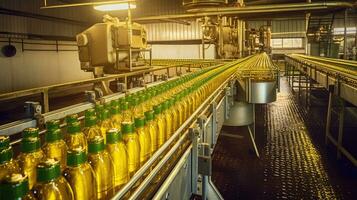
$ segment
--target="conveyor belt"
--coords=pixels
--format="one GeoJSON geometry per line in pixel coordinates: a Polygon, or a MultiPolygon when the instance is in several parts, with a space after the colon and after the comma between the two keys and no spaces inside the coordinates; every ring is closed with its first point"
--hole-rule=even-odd
{"type": "MultiPolygon", "coordinates": [[[[181,155],[193,154],[193,157],[197,157],[197,140],[195,144],[194,138],[198,138],[192,136],[192,132],[198,119],[202,114],[209,115],[214,112],[211,108],[213,104],[218,105],[225,99],[227,99],[227,89],[234,80],[244,71],[247,64],[251,64],[257,67],[261,67],[261,63],[269,64],[268,57],[264,53],[248,57],[231,62],[217,65],[205,68],[200,71],[195,71],[200,74],[195,79],[194,85],[197,91],[202,92],[200,103],[192,114],[186,118],[186,119],[175,132],[155,154],[141,167],[131,179],[113,198],[118,199],[125,197],[132,196],[128,199],[150,199],[160,187],[161,183],[170,172],[176,162],[180,163],[181,155]],[[159,182],[154,181],[159,177],[161,177],[159,182]],[[145,177],[144,174],[150,174],[145,177]]],[[[26,124],[17,124],[13,128],[10,126],[3,126],[7,130],[3,130],[0,126],[0,134],[14,135],[27,126],[36,126],[41,128],[41,135],[47,132],[43,127],[43,123],[55,119],[62,119],[66,116],[71,114],[78,113],[80,117],[79,120],[83,120],[83,112],[88,109],[94,107],[93,103],[87,102],[74,105],[68,107],[37,115],[36,118],[26,122],[26,124]]],[[[98,100],[103,103],[123,97],[126,94],[120,93],[117,93],[102,97],[98,100]]],[[[128,91],[130,93],[135,93],[146,88],[135,88],[128,91]]],[[[19,143],[22,139],[11,141],[14,146],[19,143]]],[[[264,65],[264,72],[268,71],[273,68],[264,65]]],[[[193,184],[198,180],[194,177],[191,177],[193,184]]],[[[170,63],[177,63],[182,64],[182,61],[174,61],[170,63]]],[[[197,192],[196,187],[192,187],[193,193],[197,192]]],[[[146,87],[158,86],[154,82],[153,84],[146,87]]],[[[63,123],[60,127],[64,128],[67,123],[63,123]]],[[[216,130],[211,132],[219,132],[220,127],[216,130]]],[[[231,104],[225,103],[227,108],[231,104]]],[[[186,80],[184,76],[181,80],[186,80]]],[[[19,96],[23,96],[20,91],[19,96]]],[[[218,122],[219,125],[224,122],[218,122]]],[[[195,160],[193,159],[193,165],[195,160]]],[[[164,84],[165,82],[159,83],[164,84]]]]}
{"type": "Polygon", "coordinates": [[[296,54],[292,54],[285,57],[286,63],[286,68],[288,73],[292,72],[292,74],[296,70],[315,81],[336,95],[349,102],[357,106],[357,62],[345,60],[320,57],[308,56],[296,54]]]}

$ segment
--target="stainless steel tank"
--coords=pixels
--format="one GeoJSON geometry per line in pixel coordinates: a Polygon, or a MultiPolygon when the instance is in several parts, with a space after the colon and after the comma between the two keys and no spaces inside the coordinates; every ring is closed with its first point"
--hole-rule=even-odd
{"type": "Polygon", "coordinates": [[[230,114],[229,119],[225,120],[224,125],[227,126],[246,126],[252,124],[254,121],[253,108],[253,104],[252,104],[245,102],[241,102],[235,101],[233,106],[230,111],[230,114]]]}

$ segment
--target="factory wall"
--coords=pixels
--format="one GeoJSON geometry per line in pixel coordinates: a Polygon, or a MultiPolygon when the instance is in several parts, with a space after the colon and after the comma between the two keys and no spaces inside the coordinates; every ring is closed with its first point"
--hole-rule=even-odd
{"type": "MultiPolygon", "coordinates": [[[[80,71],[80,64],[78,58],[78,53],[75,51],[40,51],[40,49],[56,48],[54,46],[42,45],[26,45],[25,49],[38,49],[35,51],[29,50],[21,51],[21,43],[14,44],[17,49],[17,53],[14,57],[8,58],[0,55],[0,64],[1,68],[0,79],[0,93],[2,93],[42,86],[86,79],[87,79],[92,77],[91,73],[80,71]]],[[[0,42],[0,47],[8,43],[0,42]]]]}

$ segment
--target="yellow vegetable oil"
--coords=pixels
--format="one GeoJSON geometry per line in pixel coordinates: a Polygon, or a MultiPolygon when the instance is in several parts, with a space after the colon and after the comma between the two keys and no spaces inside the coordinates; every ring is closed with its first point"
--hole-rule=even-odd
{"type": "Polygon", "coordinates": [[[122,125],[123,138],[125,143],[128,155],[128,168],[129,176],[132,177],[139,168],[140,166],[140,145],[139,138],[135,131],[134,130],[134,124],[129,122],[123,122],[122,125]]]}
{"type": "Polygon", "coordinates": [[[52,159],[46,159],[37,165],[37,182],[32,191],[32,192],[36,199],[41,200],[57,200],[59,199],[74,200],[74,196],[71,187],[65,178],[61,175],[60,164],[58,160],[52,159]]]}
{"type": "Polygon", "coordinates": [[[145,128],[145,132],[148,132],[150,135],[150,139],[151,143],[150,148],[151,146],[151,156],[158,148],[158,142],[157,131],[155,123],[153,120],[154,118],[154,111],[149,111],[145,112],[145,123],[146,121],[145,128]]]}
{"type": "Polygon", "coordinates": [[[67,152],[67,167],[64,171],[63,174],[66,179],[70,185],[73,191],[74,199],[81,200],[97,200],[96,181],[95,176],[93,170],[87,161],[87,156],[84,149],[79,148],[77,149],[71,150],[67,152]]]}
{"type": "Polygon", "coordinates": [[[134,120],[136,118],[140,118],[144,117],[144,114],[142,106],[140,104],[139,98],[135,97],[132,99],[131,106],[131,110],[134,116],[134,120]]]}
{"type": "Polygon", "coordinates": [[[171,99],[170,97],[169,103],[170,107],[169,111],[171,115],[172,121],[172,135],[179,127],[179,110],[178,112],[177,107],[173,106],[175,105],[175,99],[173,96],[171,99]]]}
{"type": "Polygon", "coordinates": [[[165,143],[166,139],[165,121],[165,119],[163,115],[162,114],[162,105],[156,105],[158,106],[154,106],[154,114],[155,120],[157,124],[158,130],[157,129],[158,144],[158,148],[159,148],[165,143]]]}
{"type": "Polygon", "coordinates": [[[121,128],[122,116],[120,112],[120,108],[119,106],[118,106],[111,107],[111,111],[110,109],[111,115],[111,121],[113,128],[115,128],[119,130],[119,132],[121,128]]]}
{"type": "Polygon", "coordinates": [[[8,175],[12,174],[13,173],[20,173],[20,169],[19,168],[18,163],[13,160],[13,150],[11,146],[10,145],[10,141],[8,136],[0,136],[0,182],[8,175]]]}
{"type": "Polygon", "coordinates": [[[47,158],[53,158],[59,161],[60,163],[61,171],[65,170],[66,164],[66,160],[67,146],[63,139],[61,130],[59,125],[60,125],[58,120],[55,120],[47,122],[46,127],[47,127],[47,131],[45,135],[45,143],[43,147],[42,148],[44,153],[47,158]]]}
{"type": "Polygon", "coordinates": [[[184,114],[185,111],[184,106],[180,101],[182,98],[182,93],[180,93],[176,95],[175,98],[176,103],[175,104],[176,109],[175,107],[176,110],[177,108],[179,115],[179,120],[178,127],[179,127],[183,124],[185,116],[185,112],[184,114]]]}
{"type": "Polygon", "coordinates": [[[151,152],[151,138],[150,133],[145,131],[144,127],[145,123],[145,119],[143,118],[136,118],[135,121],[135,126],[136,132],[139,137],[140,147],[140,166],[141,166],[150,158],[151,152]]]}
{"type": "Polygon", "coordinates": [[[69,150],[75,149],[78,148],[83,148],[87,152],[88,147],[87,146],[87,141],[86,137],[82,131],[81,133],[80,123],[78,122],[74,122],[70,124],[69,125],[67,128],[67,133],[65,137],[65,141],[69,150]]]}
{"type": "Polygon", "coordinates": [[[129,108],[129,102],[125,101],[122,104],[122,122],[130,123],[134,123],[134,115],[132,115],[131,110],[129,108]]]}
{"type": "Polygon", "coordinates": [[[37,128],[27,128],[23,130],[22,134],[22,138],[35,137],[39,137],[39,129],[37,128]]]}
{"type": "Polygon", "coordinates": [[[114,186],[115,190],[117,190],[121,188],[124,184],[128,182],[129,178],[128,167],[128,157],[126,147],[123,140],[122,135],[117,128],[113,128],[109,130],[108,130],[106,135],[107,139],[107,143],[106,148],[113,161],[114,165],[114,186]]]}
{"type": "Polygon", "coordinates": [[[5,177],[3,181],[0,182],[0,199],[3,200],[35,200],[34,195],[33,197],[29,191],[29,189],[28,176],[17,173],[11,173],[5,177]]]}
{"type": "Polygon", "coordinates": [[[105,199],[112,196],[113,194],[114,173],[114,169],[113,162],[109,154],[105,149],[104,138],[100,136],[97,136],[88,141],[88,153],[89,151],[88,158],[89,164],[91,165],[95,175],[96,181],[97,187],[96,185],[98,199],[105,199]]]}
{"type": "Polygon", "coordinates": [[[102,110],[100,117],[100,128],[102,135],[102,136],[104,140],[104,144],[106,144],[106,134],[107,130],[111,129],[112,127],[113,129],[113,125],[112,122],[109,117],[110,117],[109,115],[109,111],[107,109],[103,109],[105,110],[102,110]]]}
{"type": "Polygon", "coordinates": [[[20,154],[17,158],[22,173],[28,176],[29,182],[29,188],[32,189],[32,188],[36,182],[36,176],[37,178],[36,171],[36,167],[39,162],[43,159],[45,155],[44,154],[40,147],[40,139],[36,137],[31,137],[27,138],[23,138],[21,145],[22,152],[20,154]]]}
{"type": "Polygon", "coordinates": [[[85,126],[83,130],[83,131],[88,141],[96,136],[102,136],[102,132],[100,128],[97,124],[97,118],[94,116],[86,116],[85,119],[85,126]]]}
{"type": "Polygon", "coordinates": [[[164,114],[166,129],[165,127],[166,133],[166,140],[170,138],[173,133],[173,126],[172,128],[173,119],[171,114],[169,110],[169,104],[170,100],[166,100],[162,105],[163,105],[163,116],[164,114]]]}

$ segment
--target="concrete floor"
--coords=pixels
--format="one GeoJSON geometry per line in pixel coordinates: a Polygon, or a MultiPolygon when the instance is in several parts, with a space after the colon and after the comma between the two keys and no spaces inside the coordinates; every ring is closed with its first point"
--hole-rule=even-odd
{"type": "MultiPolygon", "coordinates": [[[[213,160],[213,174],[212,179],[225,199],[353,199],[357,199],[357,169],[346,159],[337,160],[335,147],[324,145],[324,128],[326,108],[326,94],[322,91],[314,92],[312,106],[305,107],[291,91],[285,78],[281,78],[281,89],[276,102],[266,105],[256,106],[256,117],[257,143],[261,157],[256,157],[245,127],[224,127],[215,150],[213,160]],[[241,137],[230,137],[231,133],[241,137]]],[[[346,144],[353,151],[357,149],[353,146],[357,140],[356,136],[353,136],[352,128],[345,128],[346,144]]],[[[348,117],[347,121],[352,121],[352,125],[356,127],[356,120],[348,117]]],[[[337,129],[333,126],[332,130],[337,129]]]]}

